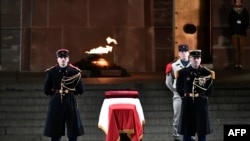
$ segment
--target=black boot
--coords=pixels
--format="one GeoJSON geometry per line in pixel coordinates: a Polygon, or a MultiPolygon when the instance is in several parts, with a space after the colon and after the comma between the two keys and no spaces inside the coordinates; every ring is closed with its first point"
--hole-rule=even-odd
{"type": "Polygon", "coordinates": [[[62,137],[51,137],[51,141],[60,141],[60,138],[62,137]]]}
{"type": "Polygon", "coordinates": [[[77,141],[77,137],[68,137],[69,141],[77,141]]]}

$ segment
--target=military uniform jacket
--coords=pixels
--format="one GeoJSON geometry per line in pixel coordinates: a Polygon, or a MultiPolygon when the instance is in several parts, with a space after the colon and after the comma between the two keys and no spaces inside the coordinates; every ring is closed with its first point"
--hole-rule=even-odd
{"type": "Polygon", "coordinates": [[[176,73],[177,81],[176,86],[178,92],[182,98],[182,102],[181,115],[178,131],[180,134],[185,135],[192,136],[196,134],[201,135],[205,135],[211,133],[210,128],[208,110],[209,105],[208,102],[208,96],[212,95],[213,89],[213,80],[215,76],[214,72],[206,68],[201,66],[197,69],[193,69],[190,65],[189,67],[182,69],[176,73]]]}
{"type": "Polygon", "coordinates": [[[44,131],[44,135],[50,137],[60,137],[65,135],[65,123],[67,126],[67,133],[69,137],[74,137],[79,136],[84,134],[84,131],[80,116],[78,109],[77,101],[76,97],[84,92],[84,88],[83,83],[81,80],[81,75],[80,70],[73,66],[69,65],[65,68],[61,68],[57,65],[46,70],[46,76],[44,86],[44,93],[50,96],[48,111],[44,131]]]}
{"type": "MultiPolygon", "coordinates": [[[[166,69],[166,76],[165,83],[168,88],[174,93],[174,97],[179,97],[178,93],[176,91],[176,82],[175,73],[181,69],[185,68],[186,67],[182,64],[180,59],[176,60],[175,62],[167,64],[166,69]]],[[[187,67],[191,64],[189,63],[188,62],[187,67]]]]}

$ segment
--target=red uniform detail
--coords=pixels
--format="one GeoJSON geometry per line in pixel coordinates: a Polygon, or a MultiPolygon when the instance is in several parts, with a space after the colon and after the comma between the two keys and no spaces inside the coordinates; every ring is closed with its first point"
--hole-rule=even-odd
{"type": "Polygon", "coordinates": [[[166,69],[166,74],[170,73],[172,70],[172,63],[168,63],[170,64],[167,64],[166,69]]]}
{"type": "Polygon", "coordinates": [[[76,69],[76,70],[81,71],[78,67],[71,64],[68,65],[70,66],[76,69]]]}

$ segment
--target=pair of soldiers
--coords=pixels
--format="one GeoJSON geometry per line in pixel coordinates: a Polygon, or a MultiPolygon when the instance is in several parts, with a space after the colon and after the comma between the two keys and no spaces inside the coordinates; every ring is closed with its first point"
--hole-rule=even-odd
{"type": "MultiPolygon", "coordinates": [[[[174,128],[174,136],[177,141],[179,134],[183,134],[183,140],[188,141],[192,140],[192,137],[197,133],[199,141],[206,141],[206,135],[210,133],[208,110],[208,96],[213,92],[213,80],[215,76],[214,72],[205,67],[201,67],[201,50],[195,50],[188,52],[188,45],[179,45],[179,59],[173,63],[167,65],[166,74],[166,84],[173,93],[174,120],[173,124],[174,128]]],[[[56,52],[58,64],[46,70],[46,75],[44,87],[44,94],[51,96],[44,133],[45,136],[51,137],[51,141],[60,141],[61,136],[65,135],[64,131],[66,122],[69,141],[77,141],[77,137],[84,134],[83,126],[81,122],[80,114],[78,110],[76,97],[84,92],[83,82],[81,80],[81,71],[69,63],[69,51],[66,49],[61,49],[56,52]]]]}
{"type": "Polygon", "coordinates": [[[215,72],[201,65],[201,50],[189,50],[187,45],[179,45],[179,59],[173,62],[168,64],[166,68],[166,84],[169,89],[173,92],[173,109],[174,113],[173,124],[173,132],[174,140],[177,141],[181,140],[179,135],[183,135],[183,141],[190,141],[194,140],[196,133],[199,141],[206,141],[206,135],[210,133],[208,110],[209,105],[208,102],[208,97],[213,91],[213,81],[215,78],[215,72]]]}

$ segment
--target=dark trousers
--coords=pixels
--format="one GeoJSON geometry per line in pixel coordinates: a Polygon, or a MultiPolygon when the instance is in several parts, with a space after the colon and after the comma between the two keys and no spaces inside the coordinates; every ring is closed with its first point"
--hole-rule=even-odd
{"type": "MultiPolygon", "coordinates": [[[[53,137],[52,136],[51,141],[60,141],[61,137],[53,137]]],[[[77,137],[68,137],[69,140],[67,141],[77,141],[77,137]]]]}
{"type": "MultiPolygon", "coordinates": [[[[183,141],[193,141],[191,136],[183,136],[183,141]]],[[[200,136],[198,136],[198,141],[206,141],[206,136],[204,135],[200,136]]]]}

